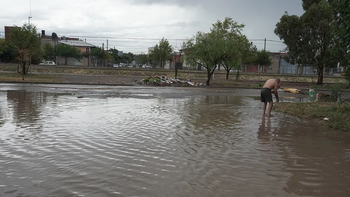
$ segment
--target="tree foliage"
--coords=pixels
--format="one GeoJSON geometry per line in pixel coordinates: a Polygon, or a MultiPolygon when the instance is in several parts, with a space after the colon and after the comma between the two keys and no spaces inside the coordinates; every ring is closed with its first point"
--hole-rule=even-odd
{"type": "Polygon", "coordinates": [[[110,60],[111,59],[111,55],[108,51],[104,50],[101,49],[103,48],[97,47],[91,49],[91,53],[90,53],[92,57],[93,61],[93,65],[94,67],[96,63],[97,65],[98,66],[105,66],[106,61],[110,60]]]}
{"type": "Polygon", "coordinates": [[[280,37],[288,47],[288,55],[290,63],[296,63],[304,65],[314,65],[317,69],[318,79],[317,84],[323,84],[323,69],[326,67],[330,67],[336,65],[338,56],[336,52],[337,44],[334,38],[334,16],[331,4],[325,0],[303,0],[303,7],[305,11],[303,15],[299,17],[295,15],[284,14],[276,25],[275,34],[280,37]]]}
{"type": "Polygon", "coordinates": [[[210,81],[217,67],[225,57],[224,52],[224,47],[222,47],[224,44],[224,40],[215,32],[204,33],[202,32],[197,32],[196,36],[187,41],[183,46],[185,55],[185,60],[188,64],[193,66],[200,65],[204,67],[207,71],[207,78],[206,85],[208,86],[210,85],[210,81]]]}
{"type": "Polygon", "coordinates": [[[123,53],[123,55],[121,57],[121,62],[123,63],[130,64],[133,60],[134,62],[134,54],[130,52],[128,53],[123,53]]]}
{"type": "Polygon", "coordinates": [[[135,58],[136,64],[143,65],[143,64],[147,64],[149,60],[147,55],[145,54],[138,54],[140,55],[136,55],[135,58]]]}
{"type": "Polygon", "coordinates": [[[207,78],[206,85],[210,86],[210,81],[218,65],[223,65],[227,73],[225,78],[227,78],[231,69],[237,69],[241,66],[243,61],[246,61],[251,58],[254,47],[241,32],[244,26],[243,24],[239,24],[231,19],[226,17],[224,21],[217,21],[212,27],[209,33],[199,32],[191,39],[184,43],[183,47],[183,51],[185,55],[185,62],[193,66],[202,65],[207,71],[207,78]]]}
{"type": "Polygon", "coordinates": [[[172,60],[173,47],[170,45],[167,39],[162,38],[159,42],[159,44],[157,44],[153,47],[153,51],[150,54],[150,59],[151,59],[153,64],[158,64],[159,67],[164,68],[165,61],[170,60],[172,60]]]}
{"type": "Polygon", "coordinates": [[[5,52],[6,46],[6,44],[5,39],[0,39],[0,55],[1,55],[5,52]]]}
{"type": "Polygon", "coordinates": [[[67,59],[69,58],[73,58],[78,60],[79,62],[82,59],[83,55],[81,51],[77,48],[76,47],[64,44],[58,44],[57,47],[57,55],[65,58],[65,65],[67,65],[67,59]]]}
{"type": "Polygon", "coordinates": [[[334,13],[336,21],[335,35],[338,40],[339,44],[339,53],[341,57],[342,55],[341,61],[342,65],[346,67],[350,66],[349,65],[350,55],[349,56],[350,48],[350,10],[350,1],[348,0],[333,0],[332,4],[334,8],[334,13]]]}
{"type": "Polygon", "coordinates": [[[16,51],[13,45],[9,42],[7,42],[3,39],[1,40],[0,41],[0,51],[1,49],[0,54],[0,61],[5,62],[13,62],[16,58],[16,51]]]}
{"type": "Polygon", "coordinates": [[[24,75],[28,72],[29,66],[31,63],[32,59],[40,59],[41,54],[42,56],[41,44],[37,31],[36,27],[32,24],[25,24],[21,27],[17,27],[17,26],[11,31],[10,38],[10,44],[14,47],[16,59],[18,63],[18,67],[17,71],[22,74],[22,80],[24,80],[24,75]]]}
{"type": "Polygon", "coordinates": [[[226,72],[226,80],[229,76],[229,72],[233,69],[239,71],[244,61],[245,62],[250,61],[255,51],[255,46],[248,40],[246,36],[241,33],[242,29],[244,28],[244,24],[239,24],[231,18],[225,18],[225,21],[217,21],[217,23],[213,24],[211,31],[214,32],[224,40],[223,45],[222,44],[224,56],[220,64],[225,68],[226,72]]]}
{"type": "Polygon", "coordinates": [[[262,70],[263,73],[263,68],[266,66],[270,66],[272,63],[270,56],[270,52],[265,50],[259,50],[261,51],[257,51],[256,55],[254,60],[252,61],[253,65],[257,65],[260,71],[260,67],[262,70]]]}
{"type": "Polygon", "coordinates": [[[43,57],[45,60],[49,60],[54,61],[55,59],[55,50],[53,46],[49,43],[45,43],[43,47],[43,57]]]}
{"type": "Polygon", "coordinates": [[[119,51],[116,49],[112,49],[112,47],[109,51],[109,52],[111,56],[112,61],[115,63],[119,64],[121,62],[121,58],[118,53],[119,51]]]}

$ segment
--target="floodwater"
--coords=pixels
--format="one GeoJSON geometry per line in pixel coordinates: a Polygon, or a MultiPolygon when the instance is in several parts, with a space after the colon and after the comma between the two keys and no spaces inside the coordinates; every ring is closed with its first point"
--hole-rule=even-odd
{"type": "MultiPolygon", "coordinates": [[[[235,196],[284,196],[350,196],[350,135],[324,128],[319,123],[303,120],[277,113],[269,119],[262,117],[262,106],[259,100],[259,90],[232,89],[228,90],[222,89],[216,90],[201,88],[156,88],[134,87],[47,85],[13,84],[0,84],[0,196],[26,196],[30,197],[69,196],[127,197],[131,196],[190,197],[235,196]]],[[[283,95],[286,99],[290,99],[290,95],[283,95]]]]}

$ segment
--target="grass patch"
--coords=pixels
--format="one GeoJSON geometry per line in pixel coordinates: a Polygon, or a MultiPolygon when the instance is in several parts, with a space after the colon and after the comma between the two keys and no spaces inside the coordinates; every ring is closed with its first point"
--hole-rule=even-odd
{"type": "Polygon", "coordinates": [[[346,131],[346,132],[350,131],[350,104],[342,104],[323,102],[311,102],[309,103],[278,103],[274,106],[274,110],[280,112],[294,116],[304,119],[316,119],[321,121],[326,126],[337,130],[346,131]],[[329,120],[324,120],[324,118],[329,118],[329,120]]]}
{"type": "Polygon", "coordinates": [[[24,80],[22,80],[22,78],[21,74],[17,73],[0,73],[0,79],[1,81],[14,82],[28,82],[35,83],[39,82],[46,83],[60,83],[59,76],[50,74],[51,75],[39,74],[26,74],[24,78],[24,80]]]}

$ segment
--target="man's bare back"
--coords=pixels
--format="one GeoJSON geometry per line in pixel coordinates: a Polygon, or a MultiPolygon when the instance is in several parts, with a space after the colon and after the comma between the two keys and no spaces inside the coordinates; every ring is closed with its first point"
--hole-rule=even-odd
{"type": "Polygon", "coordinates": [[[272,90],[275,89],[275,86],[278,86],[278,83],[276,79],[268,79],[265,83],[263,87],[264,88],[268,88],[272,90]]]}

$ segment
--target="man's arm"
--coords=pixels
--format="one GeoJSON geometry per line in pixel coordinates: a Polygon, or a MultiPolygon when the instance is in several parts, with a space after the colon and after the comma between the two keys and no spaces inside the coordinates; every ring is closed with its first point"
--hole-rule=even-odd
{"type": "Polygon", "coordinates": [[[276,98],[276,102],[279,102],[278,91],[277,91],[279,88],[279,83],[276,82],[274,86],[274,89],[273,93],[274,93],[276,98]]]}

